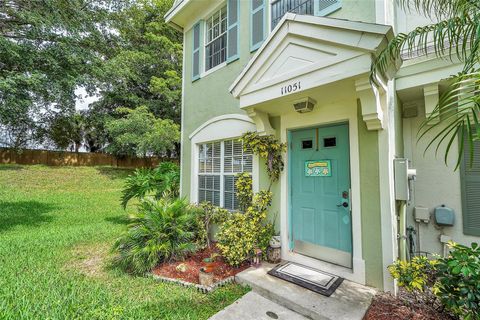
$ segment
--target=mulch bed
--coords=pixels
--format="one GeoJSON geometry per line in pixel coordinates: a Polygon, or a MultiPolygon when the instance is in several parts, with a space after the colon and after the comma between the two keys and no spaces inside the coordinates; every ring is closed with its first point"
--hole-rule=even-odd
{"type": "Polygon", "coordinates": [[[451,316],[445,313],[440,312],[433,307],[421,302],[417,302],[412,296],[405,292],[401,291],[398,298],[386,293],[378,294],[374,299],[363,320],[454,320],[451,316]]]}
{"type": "MultiPolygon", "coordinates": [[[[196,284],[199,284],[199,269],[204,267],[203,259],[209,257],[214,253],[220,253],[214,244],[213,244],[211,249],[207,248],[198,252],[183,261],[167,263],[163,263],[156,267],[152,272],[156,275],[173,279],[177,279],[196,284]],[[178,271],[176,267],[181,264],[185,264],[187,268],[185,272],[178,271]]],[[[250,267],[250,264],[247,262],[238,267],[233,267],[229,265],[219,256],[215,260],[214,281],[217,282],[229,277],[234,276],[240,272],[250,267]]]]}

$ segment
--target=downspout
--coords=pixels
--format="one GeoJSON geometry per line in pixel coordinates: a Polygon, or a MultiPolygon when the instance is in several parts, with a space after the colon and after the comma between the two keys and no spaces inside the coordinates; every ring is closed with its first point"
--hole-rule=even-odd
{"type": "Polygon", "coordinates": [[[400,201],[399,214],[399,256],[401,261],[406,261],[407,259],[407,244],[406,223],[407,225],[406,210],[407,205],[406,201],[400,201]]]}

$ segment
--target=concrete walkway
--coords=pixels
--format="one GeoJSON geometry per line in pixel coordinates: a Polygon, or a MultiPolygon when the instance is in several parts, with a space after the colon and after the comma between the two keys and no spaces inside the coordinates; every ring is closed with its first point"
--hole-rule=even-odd
{"type": "Polygon", "coordinates": [[[269,275],[266,273],[275,266],[265,263],[259,268],[250,268],[240,273],[236,277],[237,282],[250,287],[254,290],[210,319],[219,320],[282,319],[274,310],[278,310],[282,316],[287,314],[282,312],[289,311],[288,317],[283,319],[341,320],[362,320],[376,291],[370,288],[345,280],[329,298],[294,284],[269,275]],[[271,309],[279,318],[270,317],[265,313],[271,309]]]}
{"type": "Polygon", "coordinates": [[[250,292],[209,319],[210,320],[270,320],[274,319],[283,320],[306,320],[308,319],[261,296],[254,292],[250,292]]]}

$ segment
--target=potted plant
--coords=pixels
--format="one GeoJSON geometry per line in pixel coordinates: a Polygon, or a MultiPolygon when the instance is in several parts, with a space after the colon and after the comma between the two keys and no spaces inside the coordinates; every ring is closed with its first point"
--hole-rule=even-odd
{"type": "Polygon", "coordinates": [[[215,260],[218,256],[218,254],[216,253],[214,253],[209,256],[211,257],[204,258],[203,261],[205,266],[204,267],[204,272],[209,273],[213,272],[214,270],[215,264],[215,260]]]}
{"type": "Polygon", "coordinates": [[[271,240],[270,239],[269,247],[267,250],[267,258],[268,262],[273,263],[279,263],[281,260],[281,241],[280,236],[273,236],[271,240]]]}

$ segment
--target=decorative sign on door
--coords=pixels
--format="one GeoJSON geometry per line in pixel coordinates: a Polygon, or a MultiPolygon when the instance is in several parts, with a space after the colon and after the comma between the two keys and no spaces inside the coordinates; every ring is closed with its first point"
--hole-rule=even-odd
{"type": "Polygon", "coordinates": [[[312,161],[305,161],[305,176],[310,177],[330,177],[331,175],[331,161],[329,160],[316,160],[312,161]]]}

